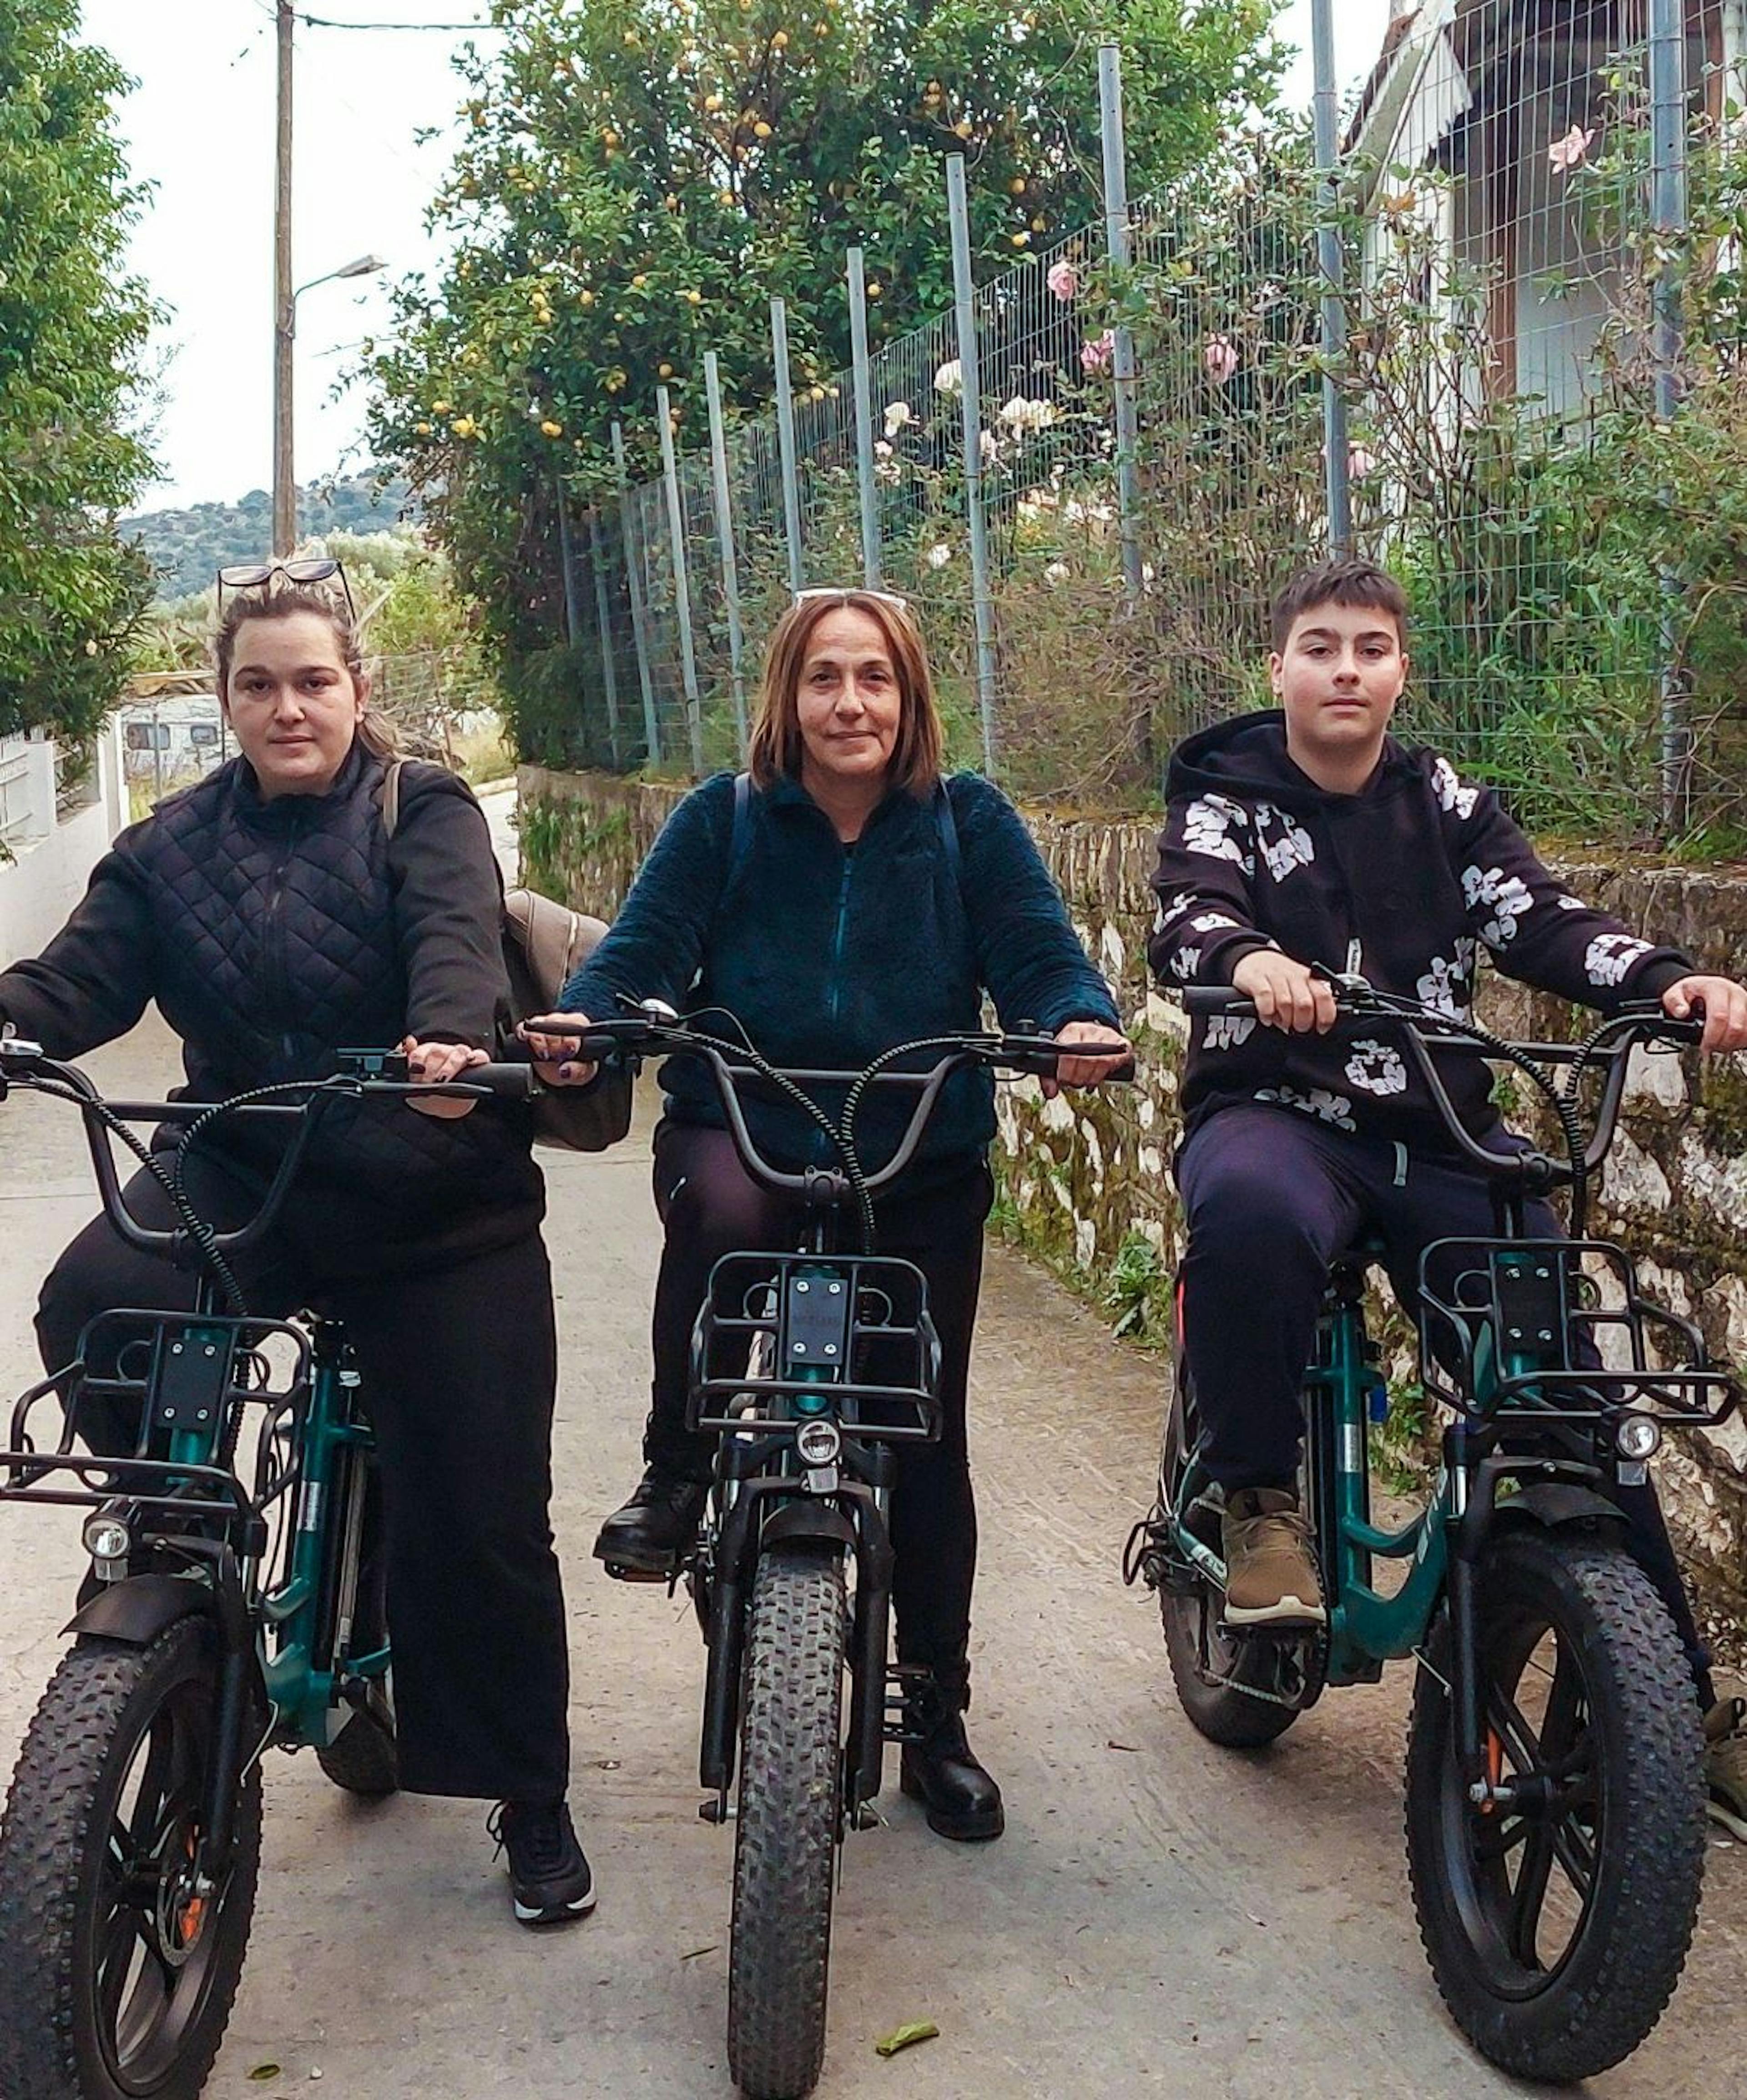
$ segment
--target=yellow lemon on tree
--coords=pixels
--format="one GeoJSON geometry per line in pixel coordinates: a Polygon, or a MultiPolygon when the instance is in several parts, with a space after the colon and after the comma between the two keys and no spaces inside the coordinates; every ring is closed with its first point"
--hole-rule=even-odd
{"type": "Polygon", "coordinates": [[[760,120],[752,127],[755,136],[761,140],[765,139],[772,135],[772,127],[768,121],[760,120]]]}
{"type": "Polygon", "coordinates": [[[788,44],[789,39],[787,32],[779,29],[771,38],[772,48],[779,51],[785,49],[788,44]]]}
{"type": "Polygon", "coordinates": [[[695,289],[688,289],[682,295],[688,304],[695,307],[701,305],[703,296],[700,291],[695,289]]]}
{"type": "Polygon", "coordinates": [[[542,421],[540,427],[543,435],[550,439],[557,439],[563,435],[563,430],[561,424],[549,418],[542,421]]]}

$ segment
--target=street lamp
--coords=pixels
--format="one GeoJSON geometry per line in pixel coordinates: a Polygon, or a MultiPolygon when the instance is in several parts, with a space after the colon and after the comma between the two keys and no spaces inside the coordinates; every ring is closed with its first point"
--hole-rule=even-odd
{"type": "Polygon", "coordinates": [[[293,551],[297,540],[297,501],[293,455],[293,359],[296,327],[296,301],[306,292],[327,282],[376,275],[387,267],[386,258],[371,252],[283,294],[277,302],[274,394],[273,558],[282,560],[293,551]]]}

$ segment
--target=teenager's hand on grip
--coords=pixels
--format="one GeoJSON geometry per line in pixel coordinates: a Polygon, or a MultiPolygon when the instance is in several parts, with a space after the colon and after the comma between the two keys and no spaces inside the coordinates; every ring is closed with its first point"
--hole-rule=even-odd
{"type": "Polygon", "coordinates": [[[1665,991],[1662,1000],[1665,1009],[1677,1020],[1703,1017],[1704,1030],[1700,1047],[1705,1052],[1735,1052],[1747,1047],[1747,987],[1722,977],[1695,974],[1679,980],[1665,991]]]}
{"type": "Polygon", "coordinates": [[[1254,1000],[1259,1018],[1266,1024],[1289,1032],[1327,1032],[1333,1026],[1337,1014],[1333,989],[1326,980],[1313,974],[1309,968],[1274,948],[1250,951],[1241,958],[1232,974],[1232,989],[1254,1000]]]}

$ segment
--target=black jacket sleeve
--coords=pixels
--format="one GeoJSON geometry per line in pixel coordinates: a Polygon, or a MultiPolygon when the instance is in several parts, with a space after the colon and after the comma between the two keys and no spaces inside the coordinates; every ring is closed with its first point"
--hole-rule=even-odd
{"type": "Polygon", "coordinates": [[[1105,981],[1086,955],[1053,880],[1017,810],[1004,793],[976,776],[965,775],[951,789],[955,821],[959,828],[964,898],[973,936],[978,975],[1008,1029],[1026,1020],[1049,1034],[1071,1021],[1095,1021],[1120,1030],[1119,1017],[1105,981]]]}
{"type": "Polygon", "coordinates": [[[1489,788],[1460,790],[1472,803],[1466,818],[1457,809],[1453,859],[1461,883],[1469,928],[1503,973],[1551,994],[1605,1011],[1632,1001],[1654,998],[1695,966],[1677,949],[1643,940],[1617,917],[1586,904],[1555,880],[1489,788]]]}
{"type": "Polygon", "coordinates": [[[681,1009],[697,973],[728,868],[733,820],[734,777],[724,774],[695,789],[673,810],[645,859],[607,936],[563,990],[559,1009],[604,1021],[620,1012],[621,996],[635,1001],[657,997],[681,1009]]]}
{"type": "Polygon", "coordinates": [[[0,1020],[60,1060],[73,1059],[127,1032],[138,1022],[157,984],[157,942],[139,874],[121,846],[105,855],[94,871],[84,898],[39,958],[19,962],[0,974],[0,1020]]]}
{"type": "Polygon", "coordinates": [[[508,986],[502,950],[502,886],[485,816],[464,783],[439,767],[408,765],[405,770],[398,825],[389,846],[390,873],[395,886],[396,937],[408,986],[406,1030],[416,1040],[457,1042],[489,1051],[494,1047],[499,1019],[507,1015],[508,986]]]}
{"type": "Polygon", "coordinates": [[[1254,896],[1255,850],[1251,813],[1245,805],[1222,795],[1174,797],[1169,805],[1151,884],[1158,901],[1147,952],[1151,969],[1160,982],[1228,985],[1242,955],[1276,943],[1255,924],[1254,896]]]}

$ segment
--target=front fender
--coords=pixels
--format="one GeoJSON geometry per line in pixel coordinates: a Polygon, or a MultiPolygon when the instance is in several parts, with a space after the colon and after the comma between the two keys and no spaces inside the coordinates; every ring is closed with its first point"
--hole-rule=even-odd
{"type": "Polygon", "coordinates": [[[1617,1506],[1595,1490],[1569,1481],[1531,1481],[1497,1502],[1494,1515],[1497,1524],[1535,1524],[1549,1529],[1582,1522],[1606,1522],[1624,1526],[1629,1521],[1617,1506]]]}
{"type": "Polygon", "coordinates": [[[100,1637],[139,1647],[148,1646],[179,1621],[199,1612],[218,1617],[218,1603],[213,1588],[205,1582],[164,1573],[136,1575],[108,1586],[78,1610],[64,1632],[100,1637]]]}
{"type": "Polygon", "coordinates": [[[760,1535],[761,1549],[784,1543],[801,1543],[854,1551],[857,1545],[856,1529],[850,1517],[837,1505],[825,1500],[796,1500],[785,1502],[765,1521],[760,1535]]]}

